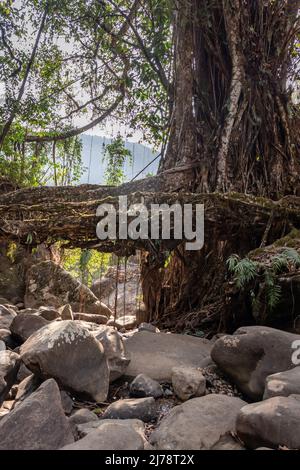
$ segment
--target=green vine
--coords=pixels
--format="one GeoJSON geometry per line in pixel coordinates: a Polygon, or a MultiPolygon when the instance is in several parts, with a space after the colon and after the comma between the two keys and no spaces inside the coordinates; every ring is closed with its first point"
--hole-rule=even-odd
{"type": "Polygon", "coordinates": [[[107,167],[105,173],[105,184],[113,186],[117,186],[123,183],[125,179],[124,169],[124,165],[127,159],[132,163],[132,155],[130,151],[126,148],[123,139],[119,134],[111,143],[105,146],[104,151],[103,160],[107,162],[107,167]]]}

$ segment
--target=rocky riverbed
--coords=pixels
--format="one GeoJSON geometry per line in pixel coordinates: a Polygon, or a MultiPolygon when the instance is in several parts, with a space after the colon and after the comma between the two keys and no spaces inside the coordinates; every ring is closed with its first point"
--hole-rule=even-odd
{"type": "Polygon", "coordinates": [[[251,326],[239,329],[232,335],[220,335],[212,340],[160,331],[153,325],[139,322],[133,314],[126,318],[113,318],[111,310],[99,301],[89,289],[83,288],[87,309],[78,313],[76,307],[80,304],[81,294],[77,291],[80,285],[58,268],[60,281],[45,283],[45,271],[51,271],[53,265],[41,263],[39,272],[35,269],[28,281],[25,303],[13,304],[5,298],[0,298],[0,449],[17,449],[164,450],[224,450],[252,450],[260,448],[281,449],[300,449],[300,368],[298,364],[299,335],[262,326],[251,326]]]}

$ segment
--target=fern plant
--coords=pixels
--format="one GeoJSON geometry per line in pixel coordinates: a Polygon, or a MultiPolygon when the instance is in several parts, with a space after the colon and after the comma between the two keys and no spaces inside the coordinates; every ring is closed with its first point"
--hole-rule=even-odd
{"type": "Polygon", "coordinates": [[[281,297],[281,289],[280,285],[277,284],[276,279],[277,281],[275,272],[269,269],[267,269],[264,274],[265,286],[265,293],[266,297],[267,305],[270,311],[273,311],[280,301],[281,297]]]}
{"type": "Polygon", "coordinates": [[[236,283],[238,288],[242,288],[250,282],[256,277],[259,265],[258,263],[253,261],[248,258],[241,259],[236,255],[232,255],[227,261],[229,271],[234,274],[236,283]]]}
{"type": "Polygon", "coordinates": [[[287,248],[278,255],[274,256],[271,260],[270,265],[266,266],[262,263],[256,262],[248,258],[241,259],[238,255],[234,254],[228,258],[227,262],[228,270],[234,277],[234,281],[239,289],[251,287],[250,294],[254,311],[258,309],[260,304],[260,299],[255,294],[255,290],[252,283],[259,275],[263,274],[264,282],[265,301],[269,311],[273,311],[280,301],[282,293],[281,288],[277,281],[277,275],[292,268],[300,268],[300,255],[294,248],[287,248]]]}
{"type": "Polygon", "coordinates": [[[291,248],[288,248],[283,251],[280,255],[275,256],[272,260],[271,264],[271,268],[276,272],[274,273],[279,273],[289,268],[289,266],[296,268],[300,267],[300,256],[296,250],[291,248]]]}

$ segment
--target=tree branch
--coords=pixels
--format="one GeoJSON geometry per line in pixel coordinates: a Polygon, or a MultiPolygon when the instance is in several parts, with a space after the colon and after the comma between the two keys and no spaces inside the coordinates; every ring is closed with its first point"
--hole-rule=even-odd
{"type": "Polygon", "coordinates": [[[125,13],[113,0],[109,0],[109,1],[125,19],[133,32],[138,42],[138,46],[151,67],[156,74],[157,74],[160,81],[163,86],[170,95],[171,85],[159,60],[158,57],[154,56],[145,45],[143,40],[136,28],[133,24],[131,16],[125,13]]]}
{"type": "Polygon", "coordinates": [[[22,64],[21,60],[17,58],[14,54],[12,49],[6,39],[4,29],[2,25],[0,25],[1,35],[1,39],[4,46],[7,50],[12,60],[16,61],[18,63],[18,67],[17,68],[11,75],[11,77],[13,77],[17,75],[20,71],[22,67],[22,64]]]}
{"type": "MultiPolygon", "coordinates": [[[[17,104],[19,105],[22,99],[27,81],[32,67],[35,59],[36,54],[42,33],[45,25],[46,19],[48,12],[48,3],[47,3],[44,11],[39,29],[37,34],[32,52],[29,60],[27,64],[25,72],[17,98],[17,104]]],[[[17,107],[15,104],[8,119],[3,128],[2,132],[0,136],[0,150],[13,122],[17,112],[17,107]]]]}
{"type": "Polygon", "coordinates": [[[88,124],[84,126],[72,129],[68,131],[59,134],[53,135],[36,136],[32,135],[28,135],[25,139],[26,142],[50,142],[64,140],[69,138],[74,137],[87,131],[100,123],[104,120],[113,112],[114,112],[123,99],[125,93],[123,91],[109,108],[100,116],[96,119],[92,121],[88,124]]]}

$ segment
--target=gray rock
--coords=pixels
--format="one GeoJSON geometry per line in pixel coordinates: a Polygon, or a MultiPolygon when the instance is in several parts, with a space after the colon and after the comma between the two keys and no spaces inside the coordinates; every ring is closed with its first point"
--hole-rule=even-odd
{"type": "Polygon", "coordinates": [[[0,340],[0,352],[3,351],[7,350],[6,349],[6,345],[4,341],[0,340]]]}
{"type": "Polygon", "coordinates": [[[118,328],[119,329],[130,330],[135,328],[137,324],[137,321],[136,316],[132,315],[125,315],[127,316],[122,316],[118,318],[115,320],[110,320],[109,323],[110,326],[114,326],[118,328]]]}
{"type": "Polygon", "coordinates": [[[13,320],[17,315],[15,311],[13,309],[5,307],[4,305],[0,305],[0,329],[9,329],[11,324],[13,320]]]}
{"type": "Polygon", "coordinates": [[[217,449],[224,441],[224,437],[232,432],[235,432],[235,422],[240,409],[246,404],[238,398],[221,395],[211,394],[200,398],[194,398],[172,409],[150,436],[150,443],[158,450],[204,450],[217,449]]]}
{"type": "Polygon", "coordinates": [[[12,310],[17,314],[19,313],[19,309],[16,305],[9,303],[5,304],[4,306],[7,308],[12,310]]]}
{"type": "Polygon", "coordinates": [[[103,347],[93,336],[89,331],[76,322],[70,320],[51,323],[34,334],[21,346],[21,357],[26,366],[34,373],[44,378],[51,377],[55,378],[62,387],[79,394],[83,395],[98,402],[105,401],[108,393],[109,377],[109,371],[103,347]]]}
{"type": "Polygon", "coordinates": [[[49,307],[40,307],[38,310],[37,314],[42,317],[46,320],[49,321],[53,321],[61,317],[59,311],[53,308],[49,307]]]}
{"type": "Polygon", "coordinates": [[[241,442],[236,439],[230,434],[225,434],[225,435],[221,437],[217,444],[216,444],[210,449],[213,450],[230,450],[228,451],[237,450],[246,450],[246,449],[241,443],[241,442]]]}
{"type": "Polygon", "coordinates": [[[38,388],[41,384],[41,379],[32,373],[29,377],[27,377],[19,384],[17,393],[15,399],[14,407],[19,405],[18,404],[26,399],[30,395],[38,389],[38,388]]]}
{"type": "Polygon", "coordinates": [[[2,405],[2,409],[6,409],[10,411],[13,409],[14,404],[14,400],[10,399],[8,399],[4,401],[2,405]]]}
{"type": "Polygon", "coordinates": [[[26,309],[21,309],[19,312],[19,314],[28,314],[32,315],[34,314],[38,314],[39,310],[38,309],[28,308],[24,308],[26,309]]]}
{"type": "Polygon", "coordinates": [[[91,290],[98,299],[104,299],[105,297],[109,297],[110,294],[114,292],[116,284],[116,282],[114,278],[105,276],[100,279],[97,279],[92,283],[91,290]]]}
{"type": "Polygon", "coordinates": [[[75,313],[73,314],[74,320],[81,320],[87,322],[91,322],[100,325],[105,325],[107,322],[107,317],[103,315],[80,313],[75,313]]]}
{"type": "Polygon", "coordinates": [[[1,407],[0,408],[0,420],[9,413],[9,410],[5,409],[1,407]]]}
{"type": "Polygon", "coordinates": [[[267,447],[258,447],[260,448],[256,448],[255,450],[262,451],[266,451],[275,450],[267,447]]]}
{"type": "Polygon", "coordinates": [[[293,342],[300,339],[300,336],[271,328],[260,326],[253,326],[238,329],[233,336],[224,336],[215,342],[211,354],[212,358],[223,372],[227,374],[244,394],[255,400],[260,400],[263,396],[266,377],[272,374],[294,368],[295,366],[292,361],[292,357],[294,350],[292,348],[293,342]]]}
{"type": "Polygon", "coordinates": [[[194,396],[199,397],[205,395],[206,389],[206,380],[200,370],[194,368],[188,367],[176,367],[172,369],[172,383],[173,389],[178,398],[179,398],[183,401],[187,400],[194,396]]]}
{"type": "Polygon", "coordinates": [[[294,394],[300,394],[300,367],[295,367],[295,368],[284,372],[280,372],[276,374],[271,375],[267,377],[263,399],[271,398],[277,396],[288,396],[294,394]]]}
{"type": "Polygon", "coordinates": [[[210,355],[211,345],[208,340],[186,335],[160,333],[154,334],[146,331],[136,333],[126,340],[125,346],[130,355],[131,361],[126,371],[126,377],[134,378],[140,374],[144,374],[160,382],[171,382],[172,369],[179,366],[194,367],[201,367],[203,360],[210,355]]]}
{"type": "Polygon", "coordinates": [[[157,409],[155,401],[151,396],[146,398],[132,399],[125,399],[119,400],[111,404],[102,415],[102,419],[136,419],[140,420],[144,422],[148,422],[154,420],[157,416],[157,409]]]}
{"type": "Polygon", "coordinates": [[[16,353],[9,351],[1,351],[0,354],[0,407],[7,396],[11,388],[15,383],[17,378],[17,374],[20,366],[20,357],[16,353]]]}
{"type": "Polygon", "coordinates": [[[237,418],[236,427],[238,436],[249,448],[254,449],[261,447],[267,447],[276,449],[280,446],[285,446],[290,449],[300,449],[300,396],[292,395],[288,397],[275,397],[256,403],[248,405],[242,408],[237,418]]]}
{"type": "Polygon", "coordinates": [[[120,265],[117,271],[116,266],[114,266],[108,269],[104,277],[95,281],[92,285],[91,290],[96,294],[97,298],[113,309],[114,309],[116,297],[117,298],[116,313],[117,318],[126,315],[135,315],[138,307],[141,303],[137,297],[138,292],[141,292],[140,277],[140,268],[138,264],[134,264],[128,263],[126,266],[126,274],[125,271],[124,266],[120,265]],[[118,288],[116,293],[116,279],[118,276],[118,288]],[[125,276],[126,278],[126,284],[125,281],[125,276]]]}
{"type": "Polygon", "coordinates": [[[58,308],[66,304],[70,304],[73,311],[81,312],[83,308],[85,312],[104,315],[108,317],[112,314],[111,310],[99,301],[89,288],[73,277],[65,270],[51,261],[44,261],[33,265],[26,273],[26,292],[24,300],[26,308],[38,308],[41,306],[46,305],[58,308]]]}
{"type": "Polygon", "coordinates": [[[32,375],[32,372],[27,368],[23,362],[22,361],[18,372],[17,378],[17,382],[20,383],[26,378],[32,375]]]}
{"type": "MultiPolygon", "coordinates": [[[[144,450],[146,443],[144,435],[144,427],[143,423],[137,420],[106,420],[98,422],[96,430],[91,427],[89,432],[87,432],[85,437],[70,445],[64,447],[62,450],[115,450],[119,451],[126,450],[144,450]]],[[[89,424],[95,424],[93,422],[89,424]]]]}
{"type": "Polygon", "coordinates": [[[123,376],[130,362],[130,356],[127,352],[124,342],[121,335],[115,330],[111,327],[107,326],[98,326],[92,333],[95,338],[100,341],[104,349],[106,357],[107,357],[110,374],[110,382],[113,382],[122,376],[123,376]]]}
{"type": "Polygon", "coordinates": [[[72,399],[66,391],[63,390],[60,392],[61,396],[61,400],[62,404],[65,414],[69,416],[72,412],[74,404],[72,399]]]}
{"type": "Polygon", "coordinates": [[[59,390],[55,381],[51,379],[43,383],[36,392],[32,393],[27,399],[0,420],[0,450],[52,450],[60,448],[74,441],[70,426],[62,408],[59,390]]]}
{"type": "Polygon", "coordinates": [[[24,278],[23,274],[24,270],[22,269],[24,266],[24,256],[25,249],[18,247],[17,249],[18,253],[14,253],[17,255],[13,262],[7,255],[8,244],[0,243],[0,296],[2,297],[1,304],[18,303],[24,296],[24,278]],[[19,253],[23,250],[23,253],[19,253]]]}
{"type": "Polygon", "coordinates": [[[72,414],[69,419],[69,422],[72,428],[82,424],[91,423],[92,421],[99,422],[99,420],[96,414],[89,410],[84,408],[82,408],[72,414]]]}
{"type": "Polygon", "coordinates": [[[136,427],[137,429],[138,430],[142,432],[142,435],[144,435],[143,433],[145,426],[143,422],[141,420],[133,419],[117,420],[119,419],[102,420],[96,419],[98,420],[92,420],[92,421],[80,424],[77,426],[79,437],[82,438],[86,436],[90,433],[97,429],[98,429],[103,426],[103,424],[108,422],[111,424],[122,422],[122,424],[136,427]]]}
{"type": "Polygon", "coordinates": [[[10,327],[11,332],[14,338],[24,343],[31,335],[39,330],[50,323],[42,317],[38,316],[34,314],[33,315],[24,313],[21,313],[15,317],[10,327]]]}
{"type": "Polygon", "coordinates": [[[140,324],[138,328],[138,331],[147,331],[153,333],[158,333],[161,331],[158,328],[153,325],[152,324],[143,322],[143,323],[140,324]]]}
{"type": "Polygon", "coordinates": [[[144,374],[140,374],[134,379],[130,385],[130,395],[137,398],[148,397],[158,398],[164,395],[163,389],[159,383],[144,374]]]}
{"type": "Polygon", "coordinates": [[[73,314],[72,307],[68,304],[65,305],[59,309],[59,310],[61,317],[62,320],[72,320],[74,319],[73,314]]]}
{"type": "Polygon", "coordinates": [[[13,349],[15,349],[16,348],[18,344],[14,339],[11,334],[10,330],[6,329],[0,329],[0,340],[4,342],[6,346],[6,348],[13,349]]]}

